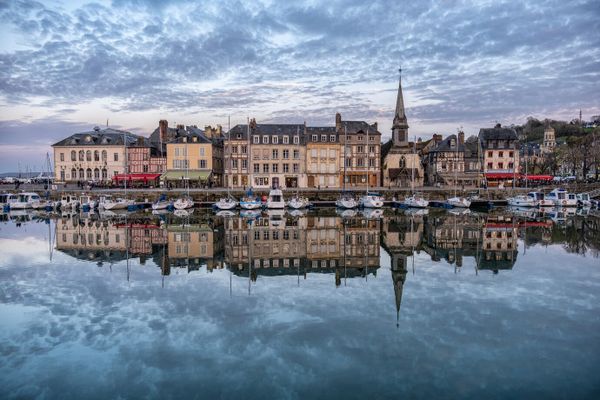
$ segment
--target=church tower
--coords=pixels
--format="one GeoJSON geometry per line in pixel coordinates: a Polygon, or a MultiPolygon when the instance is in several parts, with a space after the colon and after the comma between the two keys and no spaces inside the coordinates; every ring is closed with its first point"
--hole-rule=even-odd
{"type": "Polygon", "coordinates": [[[401,67],[398,72],[400,72],[399,85],[394,119],[393,120],[392,130],[393,146],[396,147],[408,147],[408,128],[407,119],[405,113],[402,89],[401,78],[401,67]]]}

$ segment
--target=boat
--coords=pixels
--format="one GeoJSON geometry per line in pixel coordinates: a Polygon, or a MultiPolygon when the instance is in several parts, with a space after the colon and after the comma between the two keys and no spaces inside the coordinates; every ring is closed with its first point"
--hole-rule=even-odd
{"type": "Polygon", "coordinates": [[[576,207],[578,202],[576,194],[570,193],[565,189],[561,188],[557,188],[548,193],[547,199],[553,202],[554,206],[561,207],[576,207]]]}
{"type": "Polygon", "coordinates": [[[188,196],[180,198],[178,198],[173,204],[174,208],[178,210],[183,210],[194,207],[194,202],[192,198],[188,196]]]}
{"type": "Polygon", "coordinates": [[[165,210],[173,207],[173,203],[170,199],[169,201],[164,194],[161,194],[161,195],[157,201],[152,204],[152,210],[156,211],[159,210],[165,210]]]}
{"type": "Polygon", "coordinates": [[[344,209],[353,209],[357,207],[358,207],[358,203],[354,197],[351,194],[347,193],[342,193],[342,195],[336,201],[336,207],[344,209]]]}
{"type": "Polygon", "coordinates": [[[282,207],[277,209],[271,209],[267,210],[267,214],[269,221],[269,225],[272,226],[279,226],[283,224],[284,224],[285,220],[284,221],[285,211],[282,207]]]}
{"type": "Polygon", "coordinates": [[[289,200],[287,205],[291,208],[296,209],[296,210],[306,208],[311,206],[311,202],[305,197],[301,197],[297,195],[296,195],[289,200]]]}
{"type": "Polygon", "coordinates": [[[183,218],[184,217],[189,217],[194,211],[194,209],[176,209],[173,214],[177,217],[183,218]]]}
{"type": "Polygon", "coordinates": [[[229,218],[234,216],[236,215],[235,211],[227,210],[219,210],[216,214],[216,216],[229,218]]]}
{"type": "Polygon", "coordinates": [[[358,212],[354,209],[350,208],[346,208],[338,207],[338,209],[336,209],[336,214],[343,218],[351,218],[356,217],[357,213],[358,212]]]}
{"type": "Polygon", "coordinates": [[[231,197],[227,197],[221,199],[213,205],[218,209],[221,210],[231,210],[236,208],[238,204],[236,200],[231,197]]]}
{"type": "Polygon", "coordinates": [[[262,212],[263,211],[252,209],[245,209],[240,211],[240,216],[244,218],[251,219],[255,219],[261,216],[262,212]]]}
{"type": "Polygon", "coordinates": [[[12,209],[26,209],[33,208],[32,206],[34,202],[38,202],[41,200],[38,194],[31,192],[24,192],[18,194],[18,198],[16,201],[12,201],[10,207],[12,209]]]}
{"type": "Polygon", "coordinates": [[[408,208],[404,210],[404,214],[406,215],[417,216],[424,216],[429,214],[429,210],[426,208],[408,208]]]}
{"type": "Polygon", "coordinates": [[[553,201],[547,199],[543,192],[539,192],[533,191],[535,192],[530,192],[526,195],[539,203],[537,204],[541,207],[549,207],[554,205],[553,201]]]}
{"type": "Polygon", "coordinates": [[[578,203],[579,206],[586,207],[591,207],[592,203],[592,202],[588,193],[581,193],[576,195],[578,203]]]}
{"type": "Polygon", "coordinates": [[[507,199],[508,204],[509,206],[520,207],[537,207],[539,206],[539,202],[534,198],[529,196],[530,195],[516,195],[518,196],[511,197],[507,199]]]}
{"type": "Polygon", "coordinates": [[[79,197],[80,207],[81,209],[86,212],[95,209],[97,205],[97,202],[91,198],[91,196],[83,194],[79,197]]]}
{"type": "Polygon", "coordinates": [[[306,216],[306,215],[308,211],[305,209],[293,209],[289,211],[289,215],[296,218],[306,216]]]}
{"type": "Polygon", "coordinates": [[[11,203],[18,201],[19,198],[17,194],[7,193],[4,193],[0,194],[0,208],[1,206],[3,212],[9,212],[11,203]]]}
{"type": "Polygon", "coordinates": [[[77,209],[79,206],[79,201],[76,196],[75,196],[67,194],[61,197],[60,204],[61,210],[73,209],[77,209]]]}
{"type": "Polygon", "coordinates": [[[416,155],[416,135],[413,144],[413,152],[411,174],[411,196],[405,198],[404,201],[398,203],[394,202],[394,205],[404,208],[428,208],[429,202],[421,196],[416,195],[414,191],[414,175],[415,167],[414,162],[416,155]]]}
{"type": "Polygon", "coordinates": [[[383,198],[380,194],[373,192],[368,192],[360,198],[359,203],[359,207],[364,208],[382,208],[384,203],[383,198]]]}
{"type": "Polygon", "coordinates": [[[40,198],[40,200],[32,202],[32,207],[33,209],[51,211],[56,207],[56,203],[52,201],[48,200],[45,200],[40,198]]]}
{"type": "Polygon", "coordinates": [[[270,190],[269,195],[267,201],[267,208],[272,209],[284,209],[285,207],[285,202],[283,196],[283,194],[281,190],[277,188],[275,188],[270,190]]]}
{"type": "Polygon", "coordinates": [[[455,196],[455,197],[450,198],[444,203],[451,208],[455,207],[460,208],[469,208],[471,204],[471,200],[467,198],[459,196],[455,196]]]}
{"type": "MultiPolygon", "coordinates": [[[[373,192],[369,192],[369,163],[367,160],[367,185],[365,195],[361,196],[359,200],[359,207],[364,208],[379,208],[383,207],[384,202],[383,201],[383,196],[377,193],[373,192]]],[[[369,143],[369,129],[367,129],[366,138],[366,142],[369,143]]]]}
{"type": "Polygon", "coordinates": [[[128,209],[129,206],[133,206],[135,203],[135,201],[124,198],[117,198],[114,200],[111,199],[104,202],[103,205],[104,210],[117,210],[128,209]]]}
{"type": "Polygon", "coordinates": [[[365,208],[361,210],[361,212],[362,216],[366,219],[379,219],[383,217],[384,211],[382,208],[365,208]]]}
{"type": "Polygon", "coordinates": [[[110,195],[102,195],[104,196],[100,196],[97,202],[97,207],[100,209],[104,209],[104,204],[107,203],[112,202],[112,196],[110,195]]]}

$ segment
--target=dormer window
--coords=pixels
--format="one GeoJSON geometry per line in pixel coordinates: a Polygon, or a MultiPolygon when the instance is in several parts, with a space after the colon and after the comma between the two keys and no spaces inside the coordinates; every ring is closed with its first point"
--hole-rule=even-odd
{"type": "Polygon", "coordinates": [[[284,144],[288,144],[289,142],[289,137],[287,136],[283,136],[282,139],[282,143],[284,144]]]}
{"type": "Polygon", "coordinates": [[[277,136],[273,136],[272,139],[272,144],[278,144],[278,138],[277,136]]]}
{"type": "Polygon", "coordinates": [[[187,142],[187,137],[182,137],[182,142],[185,143],[187,142]]]}
{"type": "Polygon", "coordinates": [[[255,144],[259,144],[260,142],[260,137],[258,136],[253,136],[253,143],[255,144]]]}
{"type": "Polygon", "coordinates": [[[236,139],[241,139],[242,137],[242,136],[239,132],[236,137],[238,138],[236,139]]]}
{"type": "Polygon", "coordinates": [[[91,135],[87,135],[85,139],[86,142],[88,143],[92,141],[92,137],[91,135]]]}
{"type": "Polygon", "coordinates": [[[326,142],[327,140],[327,135],[321,135],[321,142],[326,142]]]}
{"type": "Polygon", "coordinates": [[[269,142],[269,137],[265,135],[266,136],[263,136],[262,140],[263,144],[268,144],[269,142]]]}
{"type": "Polygon", "coordinates": [[[456,142],[454,138],[453,137],[450,141],[450,143],[451,147],[455,147],[456,146],[456,142]]]}
{"type": "Polygon", "coordinates": [[[330,142],[335,142],[336,140],[336,136],[334,135],[330,135],[330,142]]]}
{"type": "MultiPolygon", "coordinates": [[[[318,135],[312,135],[312,140],[313,142],[317,142],[318,140],[318,135]]],[[[296,143],[295,140],[294,143],[296,143]]]]}
{"type": "Polygon", "coordinates": [[[358,136],[358,141],[362,141],[363,139],[363,137],[362,136],[358,136]]]}
{"type": "Polygon", "coordinates": [[[193,136],[192,139],[193,142],[197,142],[198,138],[195,136],[193,136]]]}
{"type": "Polygon", "coordinates": [[[293,139],[293,143],[295,144],[299,144],[299,136],[294,136],[293,139]]]}

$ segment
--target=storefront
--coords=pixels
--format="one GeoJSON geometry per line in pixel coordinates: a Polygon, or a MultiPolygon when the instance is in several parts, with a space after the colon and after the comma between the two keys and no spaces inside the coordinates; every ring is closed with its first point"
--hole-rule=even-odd
{"type": "Polygon", "coordinates": [[[161,174],[139,173],[141,174],[118,174],[113,176],[113,182],[118,185],[124,185],[125,181],[129,187],[154,187],[158,186],[161,174]]]}
{"type": "Polygon", "coordinates": [[[171,187],[184,188],[188,186],[192,188],[206,188],[210,186],[211,171],[194,171],[178,170],[176,171],[169,171],[161,176],[161,180],[165,186],[171,187]]]}

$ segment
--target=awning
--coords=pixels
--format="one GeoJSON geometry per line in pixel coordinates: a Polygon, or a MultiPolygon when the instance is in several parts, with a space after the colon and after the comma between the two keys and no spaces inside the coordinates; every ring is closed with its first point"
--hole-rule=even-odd
{"type": "Polygon", "coordinates": [[[115,175],[112,179],[118,182],[119,181],[127,180],[128,181],[150,181],[158,179],[161,175],[162,174],[156,174],[142,173],[140,174],[119,174],[115,175]]]}
{"type": "Polygon", "coordinates": [[[499,172],[497,173],[486,173],[485,175],[486,179],[513,179],[513,177],[518,179],[520,176],[519,172],[514,174],[512,173],[503,172],[499,172]]]}
{"type": "Polygon", "coordinates": [[[169,171],[162,175],[161,178],[163,180],[177,181],[184,180],[203,181],[207,181],[211,174],[211,171],[191,171],[180,170],[176,171],[169,171]]]}
{"type": "Polygon", "coordinates": [[[549,175],[521,175],[522,180],[523,179],[539,181],[549,181],[553,180],[553,176],[549,175]]]}

